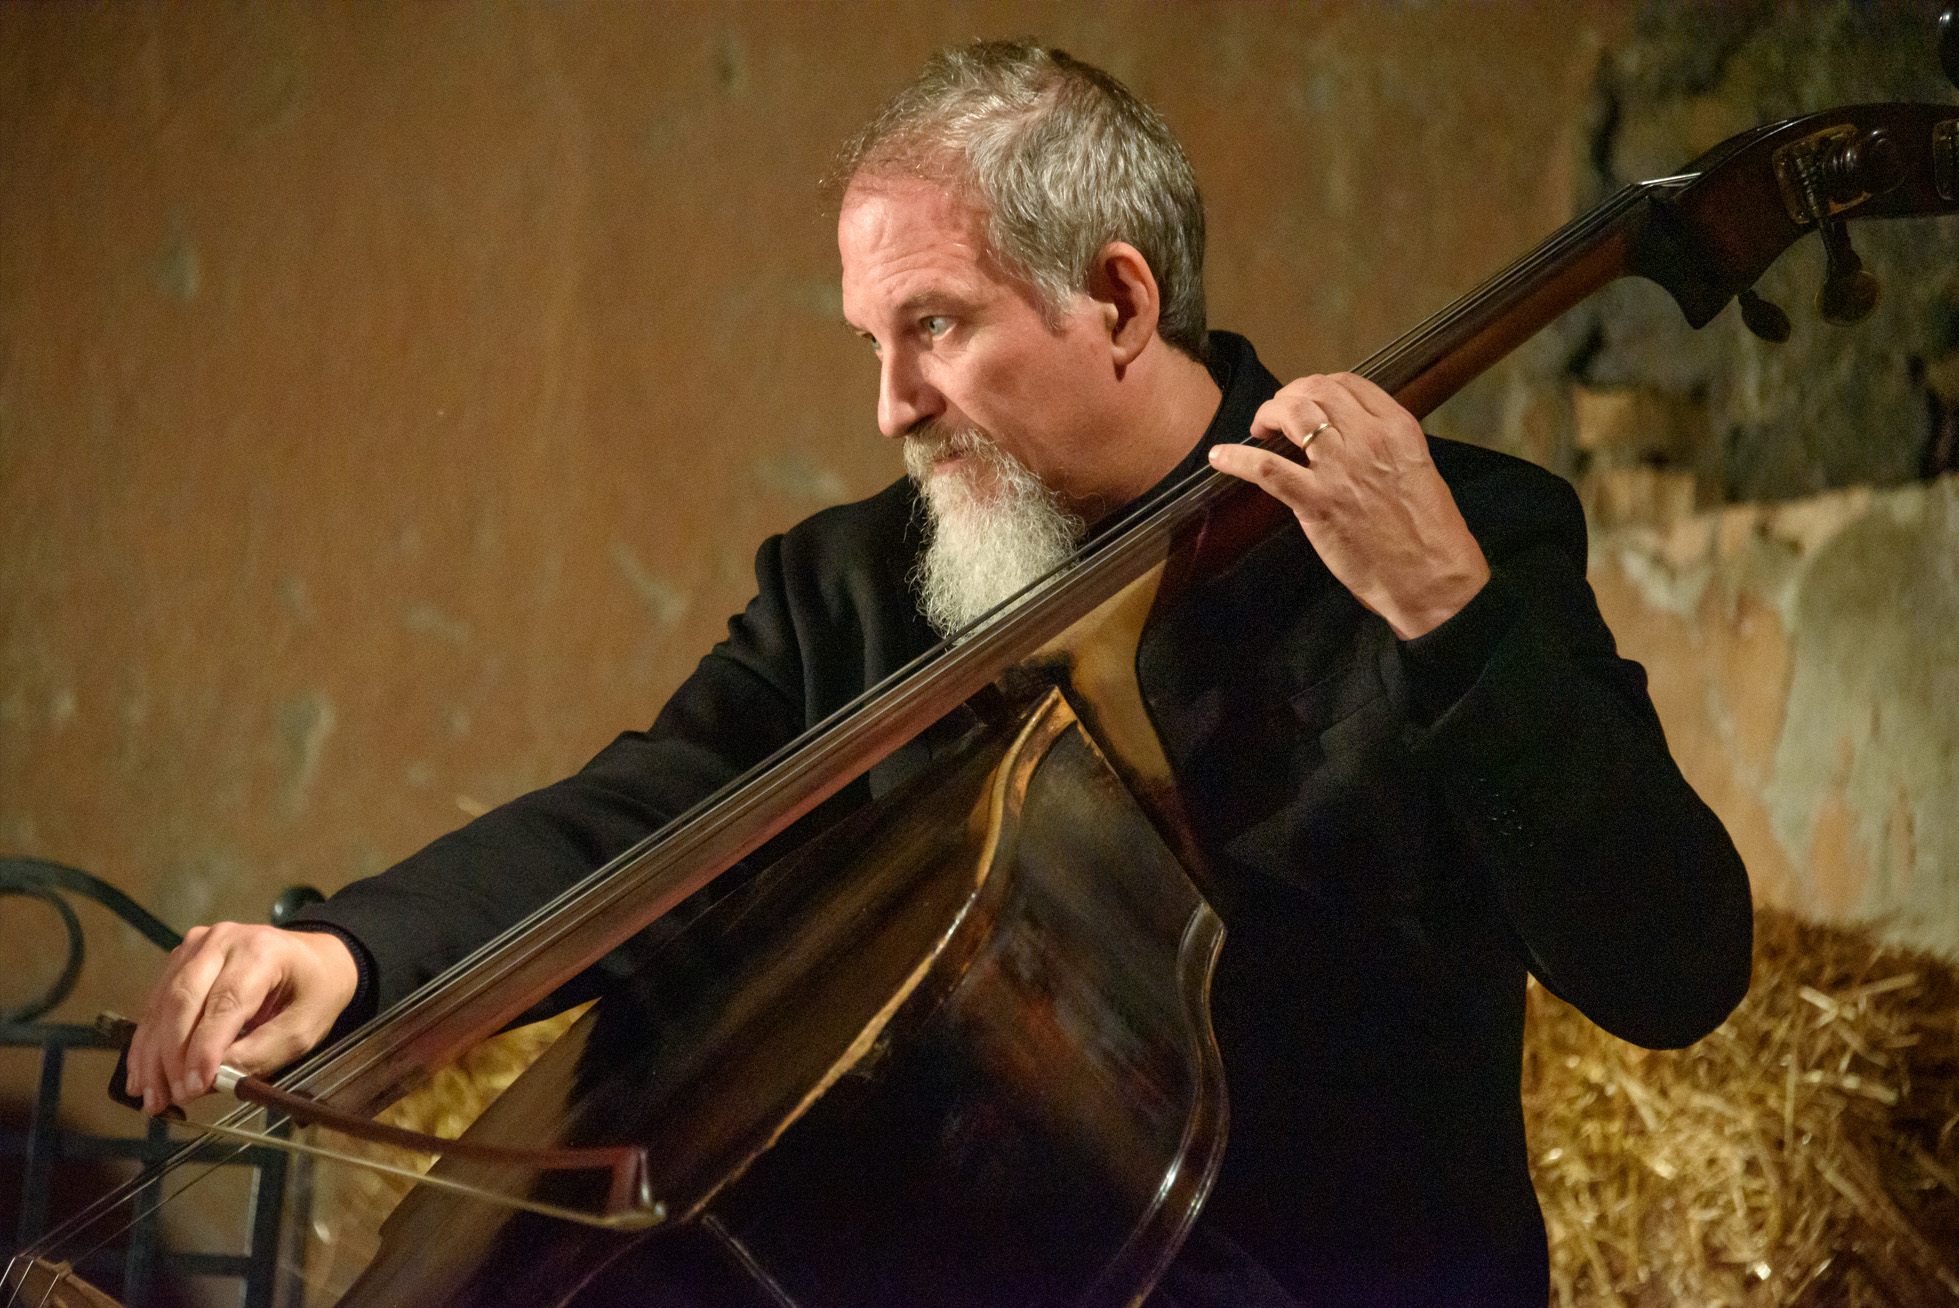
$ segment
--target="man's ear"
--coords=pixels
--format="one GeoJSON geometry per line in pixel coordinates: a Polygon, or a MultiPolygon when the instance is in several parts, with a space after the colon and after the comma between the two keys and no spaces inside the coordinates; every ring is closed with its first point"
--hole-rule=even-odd
{"type": "Polygon", "coordinates": [[[1161,309],[1159,289],[1146,259],[1135,247],[1124,242],[1114,242],[1104,247],[1090,273],[1088,294],[1102,305],[1111,340],[1113,361],[1120,372],[1141,354],[1155,334],[1161,309]]]}

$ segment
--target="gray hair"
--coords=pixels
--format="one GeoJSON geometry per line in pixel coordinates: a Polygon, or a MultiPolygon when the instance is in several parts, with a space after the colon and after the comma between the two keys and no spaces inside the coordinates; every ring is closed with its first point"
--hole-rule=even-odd
{"type": "Polygon", "coordinates": [[[1161,301],[1158,335],[1193,358],[1205,358],[1204,215],[1195,174],[1165,120],[1109,74],[1032,41],[977,41],[941,51],[842,151],[832,177],[844,189],[858,176],[905,175],[929,178],[956,188],[985,215],[992,253],[1033,287],[1051,315],[1085,287],[1098,254],[1112,241],[1125,241],[1141,252],[1157,282],[1161,301]]]}

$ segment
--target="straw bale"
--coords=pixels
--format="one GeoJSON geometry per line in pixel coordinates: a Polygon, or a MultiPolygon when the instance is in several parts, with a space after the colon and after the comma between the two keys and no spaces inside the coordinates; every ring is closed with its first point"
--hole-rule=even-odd
{"type": "Polygon", "coordinates": [[[1959,995],[1959,972],[1935,957],[1884,945],[1870,928],[1822,926],[1770,909],[1757,910],[1754,986],[1736,1013],[1708,1038],[1684,1051],[1648,1051],[1617,1041],[1533,983],[1524,1061],[1524,1100],[1535,1182],[1551,1238],[1554,1304],[1641,1308],[1660,1305],[1840,1305],[1857,1308],[1959,1303],[1959,995]]]}

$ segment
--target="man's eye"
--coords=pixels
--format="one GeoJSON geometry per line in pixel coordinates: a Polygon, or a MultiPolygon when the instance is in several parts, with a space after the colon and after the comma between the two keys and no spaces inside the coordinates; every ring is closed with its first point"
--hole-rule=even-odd
{"type": "Polygon", "coordinates": [[[938,315],[929,315],[921,320],[921,325],[927,334],[935,338],[944,335],[952,325],[949,317],[938,315]]]}

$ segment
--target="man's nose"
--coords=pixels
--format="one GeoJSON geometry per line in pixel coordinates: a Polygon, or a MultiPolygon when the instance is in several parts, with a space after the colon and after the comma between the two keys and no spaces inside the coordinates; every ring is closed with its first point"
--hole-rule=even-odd
{"type": "Polygon", "coordinates": [[[890,350],[881,361],[878,421],[881,432],[888,437],[899,438],[911,432],[921,420],[937,416],[944,408],[944,397],[925,380],[914,357],[907,351],[890,350]]]}

